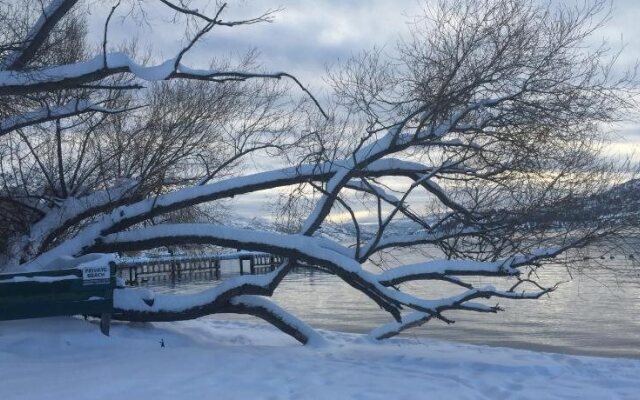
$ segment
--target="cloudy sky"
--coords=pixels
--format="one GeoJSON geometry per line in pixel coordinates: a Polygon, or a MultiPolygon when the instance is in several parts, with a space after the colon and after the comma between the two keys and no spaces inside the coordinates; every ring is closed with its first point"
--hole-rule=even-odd
{"type": "MultiPolygon", "coordinates": [[[[255,47],[260,53],[263,66],[272,71],[286,71],[295,75],[320,98],[326,87],[322,80],[327,67],[338,64],[358,52],[377,46],[385,46],[390,51],[399,38],[408,33],[408,21],[419,14],[424,4],[432,0],[229,0],[223,17],[228,20],[252,18],[270,10],[278,9],[273,22],[230,28],[220,27],[213,30],[190,51],[184,62],[192,67],[206,67],[213,58],[242,54],[255,47]]],[[[185,43],[185,19],[175,19],[175,13],[159,2],[149,0],[144,3],[144,18],[140,18],[140,10],[130,6],[139,2],[123,1],[112,20],[109,36],[113,46],[135,39],[141,49],[150,48],[155,61],[173,57],[185,43]]],[[[640,0],[611,0],[612,8],[609,22],[593,36],[593,44],[599,44],[601,40],[608,40],[614,47],[624,45],[624,50],[619,61],[621,67],[631,65],[640,59],[640,0]]],[[[640,122],[633,121],[616,127],[609,150],[615,153],[640,153],[640,122]]],[[[97,44],[101,42],[105,19],[116,0],[88,0],[79,4],[88,11],[91,36],[97,44]]],[[[216,8],[216,0],[189,0],[192,7],[211,16],[216,8]]],[[[581,3],[585,0],[549,0],[553,4],[581,3]]]]}
{"type": "MultiPolygon", "coordinates": [[[[355,53],[376,46],[392,47],[399,37],[407,33],[407,22],[414,16],[418,15],[425,1],[415,0],[230,0],[224,16],[227,20],[250,18],[268,10],[279,9],[275,15],[273,23],[214,30],[193,49],[188,60],[192,64],[206,64],[211,57],[232,53],[241,53],[254,46],[261,51],[264,64],[273,69],[291,71],[309,81],[314,81],[323,73],[325,66],[337,63],[355,53]]],[[[172,12],[158,2],[146,2],[146,25],[135,18],[121,18],[132,9],[126,5],[120,7],[112,24],[110,35],[112,42],[120,42],[135,37],[141,42],[168,56],[184,42],[184,24],[182,20],[172,21],[172,12]]],[[[626,44],[623,62],[629,62],[640,58],[640,0],[612,0],[613,8],[610,23],[593,37],[595,41],[605,38],[617,45],[622,41],[626,44]]],[[[105,17],[115,0],[93,0],[90,5],[92,31],[100,40],[105,17]]],[[[192,7],[211,15],[216,3],[211,0],[191,0],[192,7]]],[[[551,0],[552,3],[565,4],[571,2],[582,3],[583,0],[551,0]]]]}
{"type": "MultiPolygon", "coordinates": [[[[401,35],[407,35],[407,21],[419,14],[424,1],[414,0],[229,0],[225,19],[243,19],[259,15],[267,10],[278,9],[273,23],[231,28],[217,28],[205,37],[190,53],[184,62],[192,66],[206,66],[212,58],[233,54],[241,54],[252,48],[259,49],[264,66],[272,70],[285,70],[297,76],[317,94],[324,89],[322,78],[327,66],[337,64],[362,50],[377,46],[385,46],[390,49],[401,35]]],[[[144,22],[130,14],[131,8],[124,1],[113,19],[110,31],[110,41],[115,44],[136,38],[143,48],[150,47],[155,58],[172,57],[184,42],[185,20],[173,20],[173,13],[158,2],[146,2],[144,22]]],[[[612,0],[613,9],[610,22],[593,36],[594,43],[605,39],[617,46],[624,42],[625,48],[620,63],[627,66],[640,58],[640,0],[612,0]]],[[[90,14],[90,29],[96,42],[100,42],[105,18],[115,0],[94,0],[87,3],[90,14]]],[[[626,139],[619,141],[619,147],[629,140],[640,144],[640,127],[636,123],[620,128],[626,139]]],[[[215,0],[191,0],[192,7],[209,14],[215,9],[215,0]]],[[[559,4],[573,2],[580,3],[584,0],[550,0],[559,4]]]]}
{"type": "MultiPolygon", "coordinates": [[[[297,76],[316,94],[321,94],[325,88],[322,78],[327,66],[335,65],[361,51],[376,46],[385,46],[391,50],[398,39],[408,33],[407,22],[420,13],[422,3],[417,0],[229,0],[226,16],[226,20],[251,18],[271,9],[279,9],[273,23],[229,28],[216,28],[190,52],[183,63],[195,67],[206,67],[212,58],[243,53],[252,48],[259,49],[264,67],[274,71],[285,70],[297,76]]],[[[155,60],[174,57],[185,42],[185,20],[173,20],[174,14],[158,2],[148,1],[144,9],[147,14],[143,22],[138,11],[123,5],[117,10],[110,29],[110,41],[114,45],[135,39],[142,48],[150,47],[155,60]]],[[[617,46],[624,42],[625,46],[621,65],[630,65],[640,58],[640,0],[613,0],[613,9],[609,23],[593,37],[594,44],[606,39],[617,46]]],[[[640,152],[640,123],[634,122],[616,128],[617,132],[609,149],[615,153],[640,152]]],[[[115,0],[89,0],[90,32],[96,43],[101,43],[105,18],[115,0]]],[[[193,0],[192,7],[209,14],[215,7],[215,0],[193,0]]],[[[235,200],[235,206],[255,213],[255,200],[249,197],[235,200]]],[[[549,0],[558,4],[574,1],[580,4],[584,0],[549,0]]]]}

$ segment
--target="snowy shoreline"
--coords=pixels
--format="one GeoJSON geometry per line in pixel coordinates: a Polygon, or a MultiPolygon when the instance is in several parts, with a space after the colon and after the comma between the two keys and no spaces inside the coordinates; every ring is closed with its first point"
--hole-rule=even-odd
{"type": "Polygon", "coordinates": [[[68,318],[51,318],[35,320],[0,322],[0,398],[5,399],[178,399],[426,399],[576,398],[587,399],[635,399],[640,391],[640,359],[586,357],[420,339],[396,339],[373,344],[362,335],[321,331],[328,343],[320,346],[301,346],[289,337],[266,325],[236,321],[204,319],[174,323],[132,324],[114,324],[111,337],[102,336],[94,323],[68,318]]]}
{"type": "MultiPolygon", "coordinates": [[[[428,342],[457,344],[495,348],[502,348],[542,353],[611,359],[621,359],[640,360],[640,356],[636,353],[622,354],[616,351],[604,350],[594,351],[590,349],[571,347],[560,345],[536,343],[505,338],[493,342],[484,340],[488,332],[478,336],[479,332],[467,329],[463,332],[468,335],[464,338],[460,338],[460,333],[446,337],[442,333],[427,335],[414,331],[408,331],[397,336],[398,339],[408,341],[418,341],[423,340],[428,342]]],[[[358,336],[359,335],[365,336],[369,331],[364,328],[333,324],[324,324],[317,329],[321,332],[332,332],[358,336]]],[[[254,320],[251,316],[223,314],[221,315],[211,315],[202,318],[218,321],[233,321],[244,322],[254,320]]],[[[444,328],[451,330],[457,327],[449,325],[444,328]]],[[[429,329],[434,333],[432,325],[429,329]]],[[[260,320],[257,324],[263,324],[260,320]]],[[[457,324],[462,323],[457,320],[457,324]]]]}

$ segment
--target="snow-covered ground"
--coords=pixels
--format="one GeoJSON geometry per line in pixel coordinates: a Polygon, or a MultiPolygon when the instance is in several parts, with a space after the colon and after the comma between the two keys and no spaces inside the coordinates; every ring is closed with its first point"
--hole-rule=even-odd
{"type": "Polygon", "coordinates": [[[176,323],[150,324],[114,324],[111,337],[103,337],[95,324],[78,319],[52,318],[35,320],[0,322],[0,400],[55,399],[134,399],[138,400],[235,399],[491,399],[640,399],[640,360],[583,357],[421,340],[397,339],[375,344],[368,342],[364,336],[322,331],[328,343],[320,347],[304,347],[269,326],[242,322],[207,319],[176,323]]]}

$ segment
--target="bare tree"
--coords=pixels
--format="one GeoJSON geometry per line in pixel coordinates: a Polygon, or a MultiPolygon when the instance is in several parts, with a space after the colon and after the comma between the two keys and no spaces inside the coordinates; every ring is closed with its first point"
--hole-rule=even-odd
{"type": "MultiPolygon", "coordinates": [[[[322,340],[312,329],[267,299],[297,262],[329,270],[391,314],[393,321],[370,332],[374,339],[386,338],[435,318],[450,323],[447,311],[497,312],[502,308],[483,299],[536,299],[554,290],[537,282],[534,270],[623,229],[615,214],[595,213],[592,202],[610,189],[613,169],[598,157],[604,125],[623,119],[633,106],[633,74],[615,77],[606,47],[590,49],[584,43],[603,22],[604,2],[596,1],[579,8],[542,6],[533,0],[442,1],[416,20],[412,36],[398,46],[398,56],[388,56],[379,51],[367,52],[332,74],[336,102],[328,114],[320,110],[287,139],[290,167],[212,181],[220,167],[236,163],[247,150],[235,144],[222,160],[203,164],[191,174],[179,174],[180,183],[160,177],[161,190],[150,190],[123,204],[111,200],[87,221],[80,208],[48,207],[17,243],[41,243],[42,230],[55,237],[12,263],[11,268],[29,270],[49,267],[60,257],[190,244],[206,244],[270,252],[289,259],[268,275],[238,277],[197,295],[156,295],[144,289],[122,288],[115,292],[116,319],[135,321],[164,321],[188,319],[215,313],[248,313],[265,319],[303,343],[322,340]],[[221,223],[168,223],[149,225],[149,221],[192,206],[217,203],[238,195],[284,187],[295,187],[287,203],[300,206],[288,214],[287,232],[240,229],[221,223]],[[444,256],[409,265],[396,265],[378,274],[363,269],[363,264],[391,249],[417,249],[426,245],[438,247],[444,256]],[[404,289],[404,282],[433,281],[449,285],[457,291],[447,298],[421,298],[404,289]],[[335,213],[345,213],[353,224],[338,241],[321,234],[335,213]],[[358,207],[370,207],[377,222],[373,229],[362,224],[358,207]],[[57,223],[76,219],[85,221],[59,237],[57,223]],[[497,286],[479,286],[472,277],[494,277],[497,286]]],[[[217,25],[231,26],[263,21],[270,15],[235,23],[220,20],[224,5],[210,18],[180,3],[159,2],[205,25],[176,57],[154,68],[139,65],[123,54],[101,54],[90,60],[63,66],[26,68],[36,35],[29,36],[0,73],[0,95],[13,96],[101,86],[104,79],[124,75],[136,80],[202,80],[222,84],[250,79],[291,77],[284,73],[252,73],[222,70],[195,71],[180,64],[183,55],[197,39],[217,25]]],[[[180,84],[174,92],[155,91],[159,114],[180,92],[180,84]]],[[[152,123],[173,139],[171,111],[168,120],[151,117],[152,123]]],[[[125,103],[113,119],[115,125],[135,112],[125,103]]],[[[53,19],[64,1],[54,1],[44,14],[46,20],[53,19]]],[[[140,158],[159,157],[164,145],[153,144],[140,158]]],[[[233,122],[242,125],[254,119],[239,112],[233,122]]],[[[194,134],[209,130],[211,120],[195,128],[194,134]]],[[[54,111],[76,116],[80,109],[54,111]]],[[[166,160],[168,170],[182,158],[166,160]]],[[[36,25],[37,30],[49,29],[51,23],[36,25]]],[[[284,117],[274,114],[269,127],[284,117]]],[[[115,138],[106,142],[125,149],[115,138]]],[[[164,133],[150,140],[163,142],[164,133]]],[[[119,135],[119,125],[109,132],[119,135]]],[[[262,147],[258,141],[250,149],[262,147]]]]}
{"type": "MultiPolygon", "coordinates": [[[[285,93],[286,86],[271,80],[233,80],[212,84],[201,80],[179,79],[175,81],[149,82],[147,89],[125,73],[99,80],[98,84],[1,98],[8,114],[3,124],[6,134],[1,144],[1,201],[5,211],[0,216],[3,228],[2,243],[8,264],[22,263],[71,236],[95,217],[122,205],[188,185],[203,184],[242,170],[240,160],[256,151],[282,151],[286,143],[285,135],[292,123],[294,105],[285,93]]],[[[83,19],[72,9],[52,32],[47,46],[34,54],[39,63],[58,65],[79,64],[90,52],[85,42],[86,28],[83,19]]],[[[170,220],[201,217],[216,207],[191,207],[171,214],[170,220]]],[[[236,66],[242,70],[257,68],[256,55],[249,52],[236,66]]],[[[230,68],[230,62],[219,57],[209,68],[219,71],[230,68]]],[[[130,57],[136,57],[135,47],[125,49],[130,57]]]]}

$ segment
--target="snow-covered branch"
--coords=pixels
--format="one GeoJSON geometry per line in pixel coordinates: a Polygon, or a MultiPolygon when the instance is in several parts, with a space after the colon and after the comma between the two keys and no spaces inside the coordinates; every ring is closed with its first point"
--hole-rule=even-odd
{"type": "MultiPolygon", "coordinates": [[[[193,205],[236,196],[257,191],[277,188],[300,183],[310,180],[324,181],[344,168],[340,163],[325,163],[314,165],[304,165],[230,178],[217,182],[205,185],[189,187],[150,199],[143,200],[117,209],[99,223],[101,232],[106,233],[116,232],[157,215],[193,205]]],[[[368,177],[395,176],[410,176],[415,173],[422,172],[427,172],[432,169],[419,163],[389,158],[376,161],[360,173],[368,177]]]]}
{"type": "Polygon", "coordinates": [[[67,227],[99,213],[105,209],[109,209],[127,199],[135,190],[139,183],[132,180],[119,182],[119,184],[107,190],[99,191],[80,197],[70,197],[65,199],[51,208],[43,210],[44,214],[40,220],[33,224],[29,233],[12,244],[12,249],[8,254],[15,256],[21,254],[24,258],[25,254],[35,255],[42,251],[53,237],[64,232],[67,227]]]}
{"type": "Polygon", "coordinates": [[[50,121],[72,117],[91,112],[96,112],[106,114],[116,114],[131,111],[137,108],[115,109],[110,109],[105,107],[98,103],[94,103],[88,100],[82,100],[74,99],[61,106],[49,107],[45,107],[22,114],[18,115],[13,115],[0,121],[0,136],[7,134],[18,129],[50,121]]]}
{"type": "Polygon", "coordinates": [[[328,239],[235,228],[209,224],[178,224],[155,226],[123,232],[102,237],[96,244],[89,243],[89,247],[83,250],[87,252],[107,252],[144,249],[167,245],[174,245],[186,243],[211,244],[232,248],[242,248],[247,250],[267,252],[305,261],[311,264],[323,266],[342,278],[355,288],[361,291],[394,316],[399,317],[400,301],[389,296],[391,292],[372,278],[370,273],[364,271],[359,263],[349,256],[351,251],[328,239]]]}
{"type": "MultiPolygon", "coordinates": [[[[174,79],[182,79],[201,80],[214,82],[241,81],[252,79],[292,79],[306,94],[311,95],[309,91],[293,76],[285,72],[264,73],[258,72],[234,71],[210,69],[195,69],[176,62],[176,58],[168,59],[158,65],[150,66],[143,66],[134,61],[126,53],[117,52],[104,55],[98,55],[89,60],[77,63],[33,69],[26,71],[16,71],[8,70],[0,71],[0,95],[22,95],[38,92],[77,88],[89,83],[99,81],[110,76],[121,74],[130,74],[139,79],[146,81],[153,82],[174,79]]],[[[314,102],[319,106],[318,102],[313,98],[314,102]]]]}
{"type": "Polygon", "coordinates": [[[60,21],[79,0],[51,0],[43,9],[42,13],[25,38],[19,49],[15,50],[8,55],[3,63],[3,69],[10,70],[17,70],[25,68],[29,62],[31,60],[50,34],[55,25],[60,21]]]}
{"type": "Polygon", "coordinates": [[[172,321],[190,319],[217,313],[236,313],[252,315],[263,319],[290,335],[303,344],[320,345],[324,343],[324,339],[310,327],[300,320],[272,302],[266,296],[271,296],[278,285],[293,265],[286,261],[273,272],[260,276],[243,276],[228,280],[216,287],[196,294],[177,295],[167,295],[157,294],[146,289],[136,288],[120,288],[114,292],[114,319],[132,321],[172,321]]]}
{"type": "Polygon", "coordinates": [[[529,298],[533,295],[496,290],[488,287],[480,289],[470,288],[466,291],[453,297],[434,300],[419,299],[406,293],[384,287],[411,280],[426,279],[435,279],[446,280],[456,276],[506,276],[519,274],[514,265],[522,267],[540,259],[544,254],[551,255],[551,251],[537,251],[532,255],[494,262],[444,261],[403,266],[379,275],[372,274],[363,270],[359,263],[349,256],[349,250],[327,239],[297,235],[274,233],[205,224],[177,224],[151,227],[124,232],[103,237],[98,244],[86,250],[104,252],[137,250],[172,244],[190,243],[211,244],[227,247],[241,247],[248,250],[268,252],[303,261],[312,265],[323,266],[369,296],[395,316],[399,304],[425,312],[438,312],[445,306],[458,305],[476,298],[500,297],[509,298],[529,298]]]}
{"type": "Polygon", "coordinates": [[[437,279],[453,276],[504,276],[517,275],[521,272],[512,266],[513,259],[508,259],[490,262],[467,260],[439,260],[400,266],[384,272],[378,278],[381,283],[387,286],[395,285],[412,280],[437,279]]]}
{"type": "Polygon", "coordinates": [[[378,327],[369,332],[369,338],[379,340],[390,338],[399,334],[408,329],[420,326],[435,318],[440,319],[448,323],[454,323],[440,313],[452,310],[460,310],[487,313],[495,313],[502,310],[499,306],[488,306],[482,303],[470,302],[471,300],[480,298],[485,299],[489,299],[495,297],[517,300],[530,299],[530,300],[537,299],[553,291],[555,287],[540,290],[533,292],[523,292],[519,293],[504,291],[498,291],[491,287],[477,289],[471,289],[459,295],[452,297],[439,300],[440,304],[435,305],[432,309],[425,311],[417,311],[403,315],[400,321],[393,321],[378,327]]]}
{"type": "Polygon", "coordinates": [[[213,15],[173,0],[156,2],[184,16],[189,24],[185,46],[159,64],[139,63],[135,53],[109,52],[107,27],[118,6],[112,8],[104,26],[102,53],[89,58],[77,20],[61,27],[61,40],[46,41],[76,0],[50,0],[23,41],[10,37],[0,78],[0,98],[7,102],[0,130],[3,143],[0,177],[0,245],[11,270],[31,271],[50,267],[67,258],[94,252],[133,251],[198,244],[267,252],[291,259],[267,275],[236,277],[201,293],[175,296],[157,295],[143,289],[119,288],[116,294],[116,318],[134,321],[177,320],[224,312],[247,313],[264,319],[306,344],[321,341],[312,329],[267,299],[297,262],[330,271],[391,314],[395,321],[371,332],[373,338],[389,337],[435,318],[449,323],[446,311],[497,312],[501,308],[481,303],[488,299],[533,299],[550,292],[529,273],[571,249],[583,247],[618,228],[594,203],[607,203],[606,185],[613,181],[610,166],[600,163],[598,128],[621,119],[620,110],[630,110],[635,101],[620,92],[631,80],[611,81],[600,51],[584,55],[585,23],[593,17],[589,7],[574,14],[556,13],[532,0],[501,0],[495,8],[472,1],[438,2],[428,27],[420,27],[399,47],[394,63],[382,60],[383,53],[366,53],[330,76],[335,96],[329,116],[299,80],[285,72],[264,73],[256,69],[252,53],[236,67],[191,68],[183,62],[199,40],[217,26],[233,27],[271,20],[271,11],[253,18],[225,21],[221,16],[227,4],[217,3],[213,15]],[[232,197],[272,190],[288,190],[283,218],[267,229],[241,229],[200,209],[224,207],[232,197]],[[422,247],[435,255],[417,263],[397,265],[380,274],[364,268],[368,261],[389,265],[388,250],[422,247]],[[404,282],[436,281],[457,291],[451,296],[427,298],[403,290],[404,282]],[[272,170],[242,175],[242,156],[264,152],[282,164],[272,170]],[[291,79],[318,107],[292,101],[273,80],[291,79]],[[338,227],[340,240],[324,235],[337,224],[334,213],[347,210],[355,229],[338,227]],[[512,285],[508,290],[478,286],[471,277],[483,276],[512,285]],[[20,129],[54,120],[51,139],[40,129],[20,129]],[[131,104],[142,103],[140,94],[149,96],[149,107],[132,114],[131,104]],[[72,127],[59,120],[91,112],[91,118],[74,118],[72,127]],[[364,219],[374,208],[376,224],[364,219]],[[64,105],[34,110],[45,103],[64,105]],[[154,82],[147,91],[139,90],[145,82],[154,82]],[[352,189],[365,196],[345,196],[352,189]],[[392,184],[390,177],[406,178],[392,184]],[[123,178],[128,183],[114,187],[123,178]]]}

